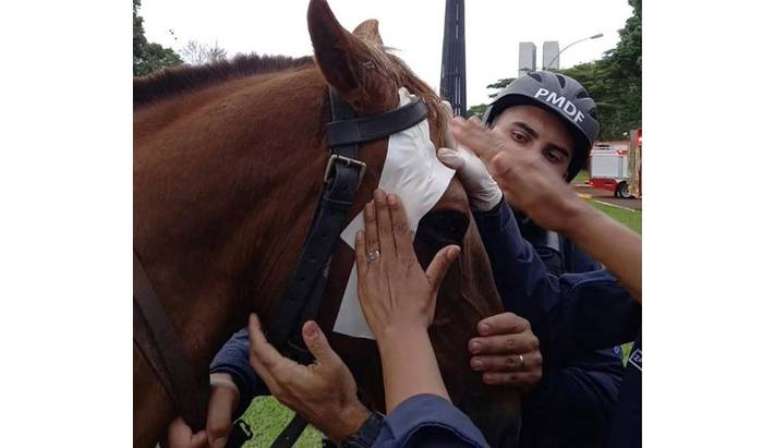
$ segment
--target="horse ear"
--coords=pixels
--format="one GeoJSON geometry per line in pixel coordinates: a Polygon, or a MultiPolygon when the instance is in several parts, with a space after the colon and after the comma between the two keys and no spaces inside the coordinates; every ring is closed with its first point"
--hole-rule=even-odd
{"type": "Polygon", "coordinates": [[[390,82],[390,69],[387,64],[385,55],[380,54],[381,50],[377,43],[382,42],[378,32],[378,22],[370,20],[360,25],[353,35],[341,26],[325,0],[311,0],[307,14],[308,26],[318,66],[329,84],[335,88],[348,103],[361,112],[376,113],[394,107],[397,97],[397,82],[390,82]]]}
{"type": "Polygon", "coordinates": [[[376,19],[371,19],[363,22],[354,29],[353,34],[354,35],[381,48],[384,46],[379,30],[379,23],[376,19]]]}

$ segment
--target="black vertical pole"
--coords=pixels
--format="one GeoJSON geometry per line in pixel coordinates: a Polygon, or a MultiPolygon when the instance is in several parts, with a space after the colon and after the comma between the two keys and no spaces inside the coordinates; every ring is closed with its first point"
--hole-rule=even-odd
{"type": "Polygon", "coordinates": [[[445,20],[440,89],[440,95],[451,103],[455,116],[465,116],[467,111],[466,100],[465,36],[465,23],[464,0],[446,0],[445,20]]]}

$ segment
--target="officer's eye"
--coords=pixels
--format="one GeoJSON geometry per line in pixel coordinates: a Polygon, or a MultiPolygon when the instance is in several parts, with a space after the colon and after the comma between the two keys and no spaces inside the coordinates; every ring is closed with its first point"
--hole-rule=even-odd
{"type": "Polygon", "coordinates": [[[562,163],[567,156],[561,151],[557,149],[548,149],[544,151],[544,157],[551,163],[562,163]]]}
{"type": "Polygon", "coordinates": [[[512,139],[516,142],[521,144],[525,144],[529,142],[529,136],[528,136],[524,133],[517,131],[512,131],[511,134],[512,139]]]}

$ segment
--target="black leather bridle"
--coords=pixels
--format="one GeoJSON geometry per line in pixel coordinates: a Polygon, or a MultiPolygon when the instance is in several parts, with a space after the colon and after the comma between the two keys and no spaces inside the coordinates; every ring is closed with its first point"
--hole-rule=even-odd
{"type": "MultiPolygon", "coordinates": [[[[359,158],[360,144],[384,138],[415,125],[427,117],[427,107],[423,101],[416,99],[401,107],[376,116],[356,117],[354,110],[330,87],[329,92],[331,119],[326,128],[327,142],[330,152],[323,179],[324,186],[313,221],[304,243],[301,255],[288,287],[275,310],[273,321],[269,323],[268,340],[287,356],[299,362],[308,363],[314,359],[304,346],[300,332],[301,325],[307,320],[316,318],[322,299],[327,279],[325,267],[329,262],[367,168],[366,164],[359,158]]],[[[205,428],[209,390],[207,375],[197,375],[184,353],[182,342],[170,322],[135,251],[134,260],[134,343],[148,362],[174,404],[175,409],[195,431],[205,428]]],[[[273,448],[290,447],[300,435],[307,423],[297,415],[274,443],[273,448]]]]}

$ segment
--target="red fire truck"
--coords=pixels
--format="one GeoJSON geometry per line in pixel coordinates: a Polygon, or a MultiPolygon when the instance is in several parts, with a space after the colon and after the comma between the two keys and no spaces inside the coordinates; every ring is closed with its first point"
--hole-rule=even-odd
{"type": "Polygon", "coordinates": [[[599,141],[593,147],[590,155],[589,166],[589,183],[595,188],[613,191],[616,197],[629,198],[642,196],[641,175],[642,129],[638,128],[630,132],[630,139],[626,141],[599,141]]]}

